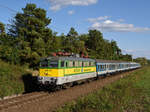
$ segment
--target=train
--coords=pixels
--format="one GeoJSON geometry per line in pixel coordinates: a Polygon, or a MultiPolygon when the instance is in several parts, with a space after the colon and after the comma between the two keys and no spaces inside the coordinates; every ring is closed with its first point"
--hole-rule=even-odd
{"type": "Polygon", "coordinates": [[[119,72],[136,69],[142,66],[138,63],[132,62],[114,61],[112,61],[93,59],[88,58],[70,57],[48,57],[40,60],[40,66],[39,70],[38,83],[40,86],[41,87],[51,87],[49,88],[56,87],[66,87],[79,82],[85,80],[93,79],[102,76],[107,76],[107,74],[113,74],[117,72],[119,72]]]}

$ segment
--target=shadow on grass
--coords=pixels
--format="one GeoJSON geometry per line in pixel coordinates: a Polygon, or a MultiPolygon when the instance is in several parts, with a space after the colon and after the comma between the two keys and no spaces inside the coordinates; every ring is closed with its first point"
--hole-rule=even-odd
{"type": "Polygon", "coordinates": [[[37,91],[39,91],[37,83],[37,77],[36,76],[32,76],[29,72],[28,74],[24,74],[22,77],[22,79],[24,84],[24,88],[25,92],[23,93],[29,93],[37,91]]]}

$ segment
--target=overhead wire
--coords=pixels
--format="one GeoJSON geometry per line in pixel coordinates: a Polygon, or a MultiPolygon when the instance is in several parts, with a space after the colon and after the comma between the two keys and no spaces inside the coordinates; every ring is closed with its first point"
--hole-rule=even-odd
{"type": "MultiPolygon", "coordinates": [[[[7,6],[0,4],[0,7],[5,8],[12,12],[18,13],[20,11],[13,10],[15,9],[10,8],[7,6]]],[[[57,27],[53,25],[49,25],[49,26],[59,30],[60,31],[65,32],[66,30],[61,27],[62,28],[58,27],[57,27]]],[[[23,0],[27,3],[29,1],[27,0],[23,0]]],[[[4,18],[4,17],[3,16],[3,18],[4,18]]]]}
{"type": "Polygon", "coordinates": [[[0,8],[1,7],[5,8],[11,11],[17,13],[15,12],[19,12],[15,10],[4,5],[0,4],[0,8]]]}

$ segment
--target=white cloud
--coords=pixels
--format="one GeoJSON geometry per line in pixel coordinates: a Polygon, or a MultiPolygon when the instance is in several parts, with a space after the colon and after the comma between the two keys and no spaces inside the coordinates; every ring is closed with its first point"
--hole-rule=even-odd
{"type": "Polygon", "coordinates": [[[117,20],[120,22],[124,22],[126,20],[122,19],[117,20]]]}
{"type": "Polygon", "coordinates": [[[122,50],[124,54],[129,54],[133,55],[133,58],[142,57],[147,57],[145,58],[150,59],[150,50],[137,50],[125,49],[127,50],[122,50]]]}
{"type": "Polygon", "coordinates": [[[71,5],[74,6],[86,6],[97,3],[99,1],[97,0],[48,0],[46,1],[50,2],[50,9],[54,11],[60,10],[62,7],[71,5]]]}
{"type": "Polygon", "coordinates": [[[110,17],[106,16],[103,16],[102,18],[101,16],[97,18],[88,18],[88,21],[92,23],[95,22],[108,19],[110,17]]]}
{"type": "Polygon", "coordinates": [[[69,13],[67,14],[71,15],[75,13],[75,11],[71,10],[67,12],[69,13]]]}
{"type": "Polygon", "coordinates": [[[123,23],[119,20],[120,21],[114,21],[110,20],[110,17],[106,16],[102,17],[94,18],[89,18],[88,21],[93,24],[91,25],[90,29],[96,29],[101,31],[110,32],[141,32],[150,31],[150,28],[146,27],[136,27],[132,24],[129,24],[123,23]]]}

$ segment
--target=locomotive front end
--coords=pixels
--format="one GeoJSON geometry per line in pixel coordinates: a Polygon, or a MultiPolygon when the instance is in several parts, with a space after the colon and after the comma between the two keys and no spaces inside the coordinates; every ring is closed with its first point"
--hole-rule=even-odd
{"type": "Polygon", "coordinates": [[[48,86],[51,85],[56,85],[57,84],[58,72],[58,60],[54,60],[44,59],[42,61],[41,59],[39,73],[38,79],[38,83],[41,85],[47,86],[46,85],[48,86]]]}

